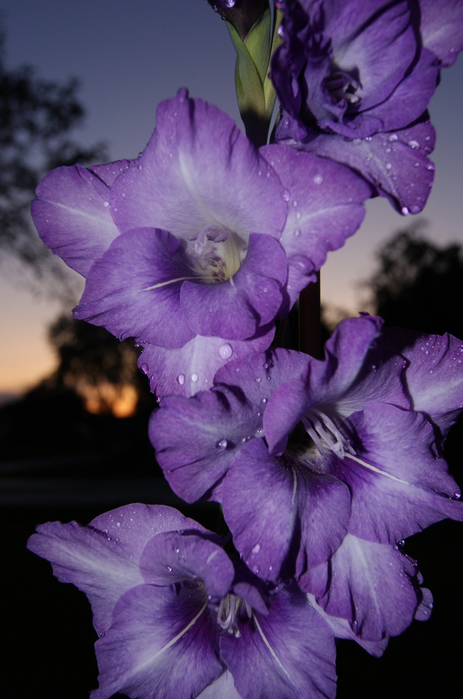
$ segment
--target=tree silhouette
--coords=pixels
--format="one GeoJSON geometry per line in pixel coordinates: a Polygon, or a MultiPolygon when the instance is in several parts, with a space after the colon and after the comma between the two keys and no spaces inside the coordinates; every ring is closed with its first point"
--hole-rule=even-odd
{"type": "Polygon", "coordinates": [[[398,231],[377,253],[379,268],[364,285],[369,289],[373,311],[385,319],[386,324],[431,333],[443,334],[449,332],[463,339],[463,316],[456,310],[463,297],[463,254],[461,245],[456,242],[441,248],[425,238],[422,232],[425,223],[418,221],[407,229],[398,231]]]}
{"type": "Polygon", "coordinates": [[[69,277],[57,260],[47,251],[39,239],[30,219],[29,208],[36,186],[45,173],[59,165],[67,165],[105,159],[106,147],[101,142],[90,148],[82,147],[68,135],[83,120],[84,110],[78,98],[79,82],[73,77],[63,84],[40,79],[32,67],[24,66],[14,70],[7,70],[5,63],[5,32],[0,24],[0,250],[4,261],[6,253],[27,266],[37,287],[38,282],[47,290],[56,292],[57,283],[61,294],[68,295],[69,277]]]}
{"type": "Polygon", "coordinates": [[[57,370],[47,381],[49,389],[55,391],[70,389],[87,399],[87,405],[91,397],[95,412],[113,412],[115,403],[119,400],[130,390],[138,410],[153,409],[156,405],[154,397],[149,391],[148,379],[137,368],[138,352],[133,340],[120,341],[102,327],[94,326],[83,321],[78,321],[66,315],[62,315],[49,328],[49,339],[58,357],[59,364],[57,370]]]}

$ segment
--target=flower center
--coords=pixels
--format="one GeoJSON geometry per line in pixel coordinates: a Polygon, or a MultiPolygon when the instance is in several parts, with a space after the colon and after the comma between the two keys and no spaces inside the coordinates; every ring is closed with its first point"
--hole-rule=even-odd
{"type": "Polygon", "coordinates": [[[357,104],[360,100],[360,96],[356,93],[361,87],[359,82],[352,76],[348,73],[335,67],[329,76],[325,81],[324,86],[329,93],[331,97],[333,105],[342,105],[344,111],[349,111],[349,106],[357,104]]]}
{"type": "Polygon", "coordinates": [[[204,283],[212,284],[226,281],[232,277],[239,269],[247,251],[247,244],[236,234],[226,230],[210,227],[203,229],[195,240],[187,242],[187,251],[194,270],[204,283]]]}
{"type": "Polygon", "coordinates": [[[217,620],[222,629],[227,631],[230,635],[234,635],[238,639],[241,635],[238,626],[238,620],[244,621],[252,618],[252,610],[249,604],[241,598],[231,593],[225,596],[220,603],[217,612],[217,620]]]}
{"type": "Polygon", "coordinates": [[[347,438],[344,437],[332,419],[324,413],[316,408],[313,408],[301,419],[306,431],[313,441],[322,456],[328,450],[333,452],[341,459],[345,458],[348,454],[354,455],[355,451],[347,438]]]}

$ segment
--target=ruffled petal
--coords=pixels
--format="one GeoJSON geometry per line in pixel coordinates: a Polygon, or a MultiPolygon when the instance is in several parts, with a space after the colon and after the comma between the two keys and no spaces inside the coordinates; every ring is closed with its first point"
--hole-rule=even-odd
{"type": "Polygon", "coordinates": [[[191,277],[192,273],[179,249],[180,242],[167,232],[156,229],[133,229],[119,236],[100,260],[95,263],[89,273],[85,290],[80,303],[74,310],[74,318],[103,326],[122,340],[129,336],[163,346],[177,348],[183,345],[195,336],[189,328],[180,305],[180,291],[184,279],[191,277]]]}
{"type": "Polygon", "coordinates": [[[252,622],[240,624],[240,638],[223,636],[220,640],[221,653],[234,679],[235,686],[242,699],[334,699],[336,691],[335,650],[333,635],[327,624],[312,608],[304,597],[296,597],[280,593],[272,601],[269,612],[266,616],[254,611],[252,622]]]}
{"type": "MultiPolygon", "coordinates": [[[[299,148],[350,166],[364,177],[374,186],[380,196],[386,196],[401,214],[418,213],[423,209],[431,190],[434,177],[434,164],[427,158],[435,146],[435,131],[430,122],[425,120],[405,129],[377,134],[363,139],[347,139],[339,135],[311,132],[304,142],[297,144],[299,148]]],[[[277,137],[285,142],[286,138],[284,131],[285,118],[277,137]]]]}
{"type": "Polygon", "coordinates": [[[208,613],[207,599],[201,586],[181,587],[179,591],[166,587],[157,588],[151,585],[141,585],[130,590],[119,600],[114,611],[112,626],[95,645],[99,669],[99,689],[91,693],[91,699],[107,699],[117,692],[142,699],[151,699],[155,696],[162,696],[166,699],[191,699],[220,676],[223,670],[217,656],[217,634],[215,626],[208,613]]]}
{"type": "Polygon", "coordinates": [[[204,531],[203,527],[170,507],[135,504],[122,507],[97,517],[85,528],[74,522],[63,524],[57,522],[40,525],[27,543],[29,549],[52,563],[54,573],[60,581],[73,583],[87,595],[92,606],[95,630],[99,633],[104,633],[110,625],[114,607],[118,599],[130,588],[144,582],[139,569],[139,560],[146,543],[159,532],[177,529],[198,529],[204,531]]]}
{"type": "Polygon", "coordinates": [[[379,641],[387,636],[396,636],[403,632],[412,621],[422,598],[419,588],[418,575],[415,562],[403,554],[395,547],[365,541],[349,534],[328,563],[309,570],[299,582],[302,588],[314,594],[321,607],[330,615],[347,619],[356,635],[362,640],[379,641]]]}
{"type": "Polygon", "coordinates": [[[206,337],[197,335],[182,347],[177,349],[168,349],[147,344],[140,355],[138,362],[139,369],[149,377],[151,391],[159,397],[171,394],[181,395],[187,397],[212,387],[214,376],[218,370],[229,362],[240,359],[251,353],[264,351],[272,342],[274,334],[274,327],[273,322],[267,329],[263,329],[256,337],[245,340],[236,340],[232,341],[217,337],[206,337]]]}
{"type": "Polygon", "coordinates": [[[176,98],[162,102],[158,107],[156,120],[157,126],[152,138],[138,162],[138,167],[126,172],[127,176],[118,180],[112,191],[112,202],[116,209],[115,220],[122,231],[137,227],[156,227],[168,230],[178,238],[195,239],[202,230],[210,225],[232,231],[246,241],[252,232],[265,233],[279,239],[286,216],[286,204],[283,198],[283,188],[278,177],[241,132],[230,117],[219,109],[200,100],[189,99],[186,90],[181,90],[176,98]]]}
{"type": "Polygon", "coordinates": [[[463,5],[460,0],[420,0],[421,19],[420,30],[424,46],[435,54],[439,59],[444,67],[453,65],[458,55],[463,48],[463,5]]]}
{"type": "Polygon", "coordinates": [[[385,329],[385,338],[384,349],[391,348],[409,361],[405,374],[406,386],[412,400],[412,405],[415,410],[425,413],[437,425],[445,436],[463,407],[463,341],[451,335],[427,335],[413,331],[403,330],[399,328],[385,329]]]}
{"type": "Polygon", "coordinates": [[[315,280],[315,272],[324,264],[328,252],[340,248],[348,237],[358,229],[364,217],[363,202],[371,196],[371,189],[364,181],[348,169],[334,162],[279,145],[270,145],[261,149],[261,152],[279,176],[286,190],[289,206],[289,213],[280,240],[289,262],[291,272],[287,287],[291,305],[295,302],[298,294],[307,283],[315,280]]]}
{"type": "Polygon", "coordinates": [[[228,470],[242,447],[262,425],[261,413],[245,397],[242,392],[222,391],[213,391],[201,392],[188,399],[178,396],[169,396],[163,399],[161,408],[152,414],[149,425],[149,437],[156,450],[156,457],[174,491],[187,502],[194,502],[216,485],[228,470]]]}
{"type": "Polygon", "coordinates": [[[114,169],[119,176],[129,165],[128,161],[121,161],[100,167],[97,173],[78,165],[70,167],[60,167],[50,172],[37,187],[36,193],[37,199],[32,202],[31,209],[33,219],[40,236],[47,247],[62,258],[69,267],[86,277],[94,262],[100,258],[120,232],[113,220],[109,206],[110,190],[106,180],[111,181],[114,169]]]}
{"type": "Polygon", "coordinates": [[[346,533],[350,514],[350,494],[344,484],[328,475],[315,473],[285,459],[275,459],[269,456],[263,440],[255,440],[243,448],[224,480],[222,495],[224,517],[233,535],[234,544],[249,568],[262,579],[276,581],[282,573],[293,575],[296,568],[305,569],[305,565],[314,565],[327,559],[341,543],[346,533]]]}
{"type": "Polygon", "coordinates": [[[204,584],[207,594],[212,598],[219,601],[230,591],[234,577],[234,567],[224,550],[218,544],[191,531],[184,532],[167,532],[152,538],[144,549],[140,562],[140,568],[146,583],[161,586],[167,586],[188,579],[200,579],[204,584]]]}
{"type": "Polygon", "coordinates": [[[330,472],[345,482],[352,493],[352,515],[349,524],[349,532],[356,536],[381,543],[395,543],[422,530],[433,523],[448,517],[463,522],[463,503],[458,501],[462,493],[449,474],[444,460],[437,457],[433,448],[435,437],[432,426],[421,413],[403,411],[387,404],[372,404],[346,421],[344,428],[352,433],[352,444],[358,444],[355,455],[347,455],[342,461],[332,456],[330,472]]]}

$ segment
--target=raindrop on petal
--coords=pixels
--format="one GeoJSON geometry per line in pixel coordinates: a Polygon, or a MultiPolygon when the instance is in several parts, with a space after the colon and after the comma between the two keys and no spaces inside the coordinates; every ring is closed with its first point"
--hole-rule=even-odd
{"type": "Polygon", "coordinates": [[[231,345],[228,343],[224,343],[226,344],[221,345],[218,350],[219,354],[222,359],[227,359],[231,357],[233,351],[231,345]]]}

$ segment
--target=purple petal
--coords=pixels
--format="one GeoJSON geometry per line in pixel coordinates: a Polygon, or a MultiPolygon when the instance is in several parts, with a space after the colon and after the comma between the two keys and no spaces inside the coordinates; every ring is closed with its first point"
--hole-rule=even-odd
{"type": "Polygon", "coordinates": [[[102,166],[97,175],[82,166],[61,167],[50,172],[37,187],[36,193],[37,199],[32,202],[31,208],[33,220],[44,243],[69,266],[86,277],[94,261],[100,258],[115,238],[119,235],[119,231],[111,215],[109,204],[110,190],[105,180],[109,178],[113,167],[120,174],[127,166],[127,160],[102,166]]]}
{"type": "Polygon", "coordinates": [[[403,411],[386,404],[373,404],[365,407],[364,413],[355,413],[345,424],[352,429],[360,446],[355,455],[348,455],[341,461],[334,457],[329,471],[347,483],[352,493],[352,514],[349,526],[349,532],[362,538],[383,543],[394,543],[413,534],[447,517],[463,522],[463,503],[456,501],[462,496],[458,486],[448,473],[446,462],[436,457],[432,449],[435,439],[432,426],[421,413],[403,411]]]}
{"type": "Polygon", "coordinates": [[[181,295],[181,305],[189,326],[196,334],[222,337],[233,340],[241,340],[253,336],[259,328],[271,322],[277,314],[282,302],[281,288],[287,277],[287,265],[285,253],[277,241],[266,235],[251,234],[247,254],[240,268],[228,281],[216,284],[201,284],[185,281],[182,286],[181,295]]]}
{"type": "Polygon", "coordinates": [[[309,570],[299,583],[303,589],[314,594],[318,602],[329,615],[348,619],[355,633],[363,640],[378,641],[387,636],[396,636],[403,632],[412,621],[421,598],[416,580],[417,572],[415,562],[391,546],[365,541],[349,534],[335,553],[330,562],[309,570]]]}
{"type": "Polygon", "coordinates": [[[141,699],[151,699],[155,696],[161,696],[167,699],[189,699],[196,696],[222,673],[223,669],[217,657],[217,634],[215,625],[209,615],[203,587],[181,587],[178,592],[171,588],[159,588],[149,585],[141,585],[128,591],[119,601],[114,611],[112,626],[95,645],[99,669],[99,689],[92,692],[91,699],[107,699],[117,692],[141,699]]]}
{"type": "Polygon", "coordinates": [[[277,173],[286,189],[289,203],[289,212],[280,242],[285,250],[293,275],[288,282],[288,291],[293,305],[300,290],[310,281],[315,281],[314,272],[322,266],[326,260],[327,252],[340,248],[348,237],[358,229],[364,217],[363,202],[372,195],[370,187],[350,170],[334,162],[279,145],[270,145],[261,149],[261,152],[277,173]],[[307,260],[307,274],[301,264],[301,255],[307,260]],[[300,281],[296,280],[297,272],[302,273],[300,281]]]}
{"type": "MultiPolygon", "coordinates": [[[[326,613],[323,608],[318,605],[313,594],[307,593],[307,597],[311,605],[321,616],[331,629],[335,637],[337,638],[355,641],[371,655],[375,657],[381,657],[385,650],[388,644],[388,636],[379,641],[366,641],[357,636],[354,632],[346,619],[336,617],[326,613]]],[[[429,593],[429,590],[423,590],[424,592],[429,593]]]]}
{"type": "Polygon", "coordinates": [[[171,394],[181,395],[187,397],[212,387],[214,376],[218,370],[229,362],[242,358],[251,353],[264,351],[271,343],[274,335],[274,327],[272,323],[270,328],[261,335],[251,339],[240,341],[235,340],[231,341],[217,337],[206,337],[197,335],[180,349],[167,349],[149,345],[145,346],[138,360],[138,367],[149,377],[151,392],[160,397],[171,394]]]}
{"type": "Polygon", "coordinates": [[[346,534],[350,513],[350,495],[348,489],[339,481],[327,475],[315,473],[295,461],[270,457],[262,440],[255,440],[243,448],[224,480],[222,497],[224,517],[233,535],[234,544],[249,568],[262,579],[277,581],[285,563],[294,569],[296,556],[300,568],[327,560],[340,544],[346,534]],[[294,555],[294,561],[286,561],[290,548],[294,555]]]}
{"type": "Polygon", "coordinates": [[[241,637],[223,636],[220,640],[221,653],[234,679],[236,688],[243,699],[321,699],[334,698],[336,692],[335,649],[332,632],[319,615],[314,611],[305,598],[293,598],[280,592],[272,601],[269,614],[264,616],[254,611],[252,622],[240,624],[241,637]]]}
{"type": "Polygon", "coordinates": [[[421,19],[420,28],[424,46],[435,54],[439,59],[444,67],[452,65],[463,48],[463,5],[460,0],[420,0],[421,19]]]}
{"type": "Polygon", "coordinates": [[[29,549],[52,563],[54,575],[61,581],[73,583],[87,595],[92,606],[94,617],[94,626],[98,633],[103,633],[109,627],[114,607],[121,595],[129,589],[144,582],[139,567],[139,559],[146,544],[154,535],[166,530],[195,528],[204,531],[202,527],[169,507],[134,504],[122,507],[97,517],[85,528],[74,522],[63,524],[57,522],[40,525],[27,543],[29,549]]]}
{"type": "Polygon", "coordinates": [[[283,188],[277,176],[241,132],[230,117],[219,109],[200,100],[189,99],[186,91],[182,90],[175,99],[164,101],[159,105],[156,118],[157,126],[152,138],[138,162],[138,168],[133,168],[126,173],[126,177],[119,179],[112,190],[114,205],[117,209],[115,220],[122,231],[145,226],[163,228],[180,238],[193,239],[205,228],[212,225],[234,232],[244,239],[254,232],[263,233],[279,238],[286,216],[286,204],[282,196],[283,188]]]}
{"type": "MultiPolygon", "coordinates": [[[[333,60],[340,68],[351,72],[354,65],[361,85],[360,92],[361,101],[359,109],[363,113],[384,102],[407,73],[417,52],[417,48],[414,29],[411,25],[409,4],[406,0],[392,3],[383,0],[366,3],[359,3],[354,0],[344,0],[334,3],[334,9],[326,24],[326,34],[332,38],[333,46],[333,60]]],[[[370,113],[375,116],[373,109],[370,113]]]]}
{"type": "Polygon", "coordinates": [[[434,166],[427,158],[434,148],[435,142],[435,131],[429,121],[424,121],[406,129],[383,133],[379,133],[367,138],[350,140],[334,134],[313,134],[313,140],[308,140],[299,146],[303,149],[348,165],[368,180],[377,190],[379,195],[388,197],[400,213],[419,213],[425,205],[433,183],[434,173],[434,166]]]}
{"type": "Polygon", "coordinates": [[[218,483],[233,462],[242,446],[261,427],[262,421],[260,412],[248,402],[242,393],[225,390],[223,392],[215,391],[200,392],[188,399],[178,396],[169,396],[163,399],[161,408],[152,414],[149,426],[149,435],[156,452],[157,459],[174,491],[187,502],[194,502],[218,483]]]}
{"type": "Polygon", "coordinates": [[[203,581],[208,595],[219,600],[229,592],[234,578],[234,568],[232,563],[225,552],[219,545],[192,532],[166,532],[151,539],[145,548],[140,561],[140,566],[145,582],[151,584],[165,586],[188,579],[199,579],[203,581]]]}
{"type": "Polygon", "coordinates": [[[428,335],[396,328],[385,330],[385,348],[389,344],[409,361],[405,374],[405,379],[415,410],[425,413],[437,424],[445,435],[463,407],[463,342],[452,335],[428,335]]]}
{"type": "Polygon", "coordinates": [[[131,336],[166,347],[181,347],[195,335],[187,326],[180,304],[180,291],[183,280],[192,275],[179,248],[180,242],[167,232],[156,229],[134,229],[119,236],[100,260],[95,263],[89,273],[85,290],[80,303],[74,311],[74,317],[103,326],[121,339],[131,336]]]}

